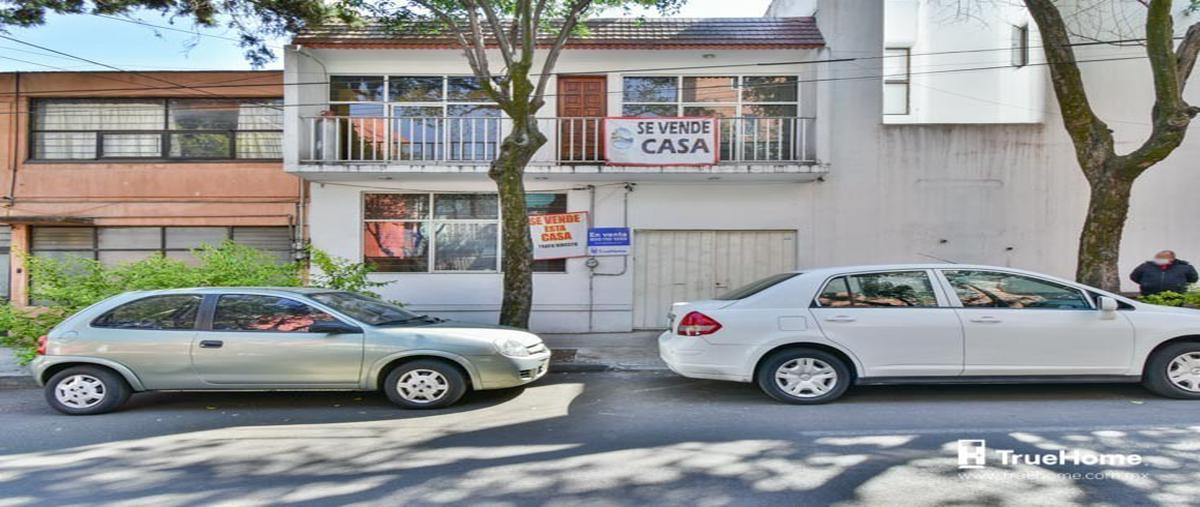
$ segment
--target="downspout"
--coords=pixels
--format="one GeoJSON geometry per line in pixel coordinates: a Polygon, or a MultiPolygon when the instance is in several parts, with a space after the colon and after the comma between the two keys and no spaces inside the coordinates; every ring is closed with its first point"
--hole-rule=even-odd
{"type": "MultiPolygon", "coordinates": [[[[298,231],[297,236],[298,250],[305,249],[304,258],[306,261],[308,257],[306,250],[309,244],[306,226],[307,206],[307,182],[302,176],[297,176],[299,187],[299,200],[297,204],[297,223],[298,231]]],[[[324,85],[324,97],[328,101],[330,88],[330,78],[326,65],[319,59],[304,49],[302,45],[296,45],[296,52],[297,54],[307,57],[319,65],[322,69],[324,85]]],[[[306,281],[311,269],[311,265],[304,273],[306,281]]],[[[283,86],[288,86],[285,82],[283,86]]]]}
{"type": "MultiPolygon", "coordinates": [[[[624,276],[628,269],[628,255],[621,256],[622,264],[620,271],[612,273],[596,272],[595,270],[599,265],[599,260],[595,257],[588,257],[586,264],[589,269],[588,304],[588,332],[592,332],[594,327],[594,280],[596,276],[624,276]]],[[[636,183],[624,182],[622,227],[628,227],[629,219],[629,194],[635,189],[636,183]]],[[[590,196],[589,213],[589,221],[594,217],[595,205],[595,186],[589,185],[590,196]]]]}
{"type": "Polygon", "coordinates": [[[21,72],[17,70],[14,74],[14,90],[13,94],[14,98],[13,109],[10,120],[10,126],[11,132],[9,136],[10,152],[10,188],[8,193],[4,198],[3,206],[10,207],[15,206],[15,190],[16,186],[18,162],[19,158],[17,153],[20,145],[21,134],[20,129],[20,108],[22,99],[21,94],[21,72]]]}

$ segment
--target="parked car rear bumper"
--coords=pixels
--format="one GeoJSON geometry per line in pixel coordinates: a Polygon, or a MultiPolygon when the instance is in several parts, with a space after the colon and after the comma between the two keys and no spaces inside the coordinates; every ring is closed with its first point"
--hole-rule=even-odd
{"type": "Polygon", "coordinates": [[[714,346],[700,338],[675,335],[669,329],[658,337],[660,357],[672,371],[682,376],[692,378],[746,382],[750,382],[750,375],[740,371],[740,354],[731,354],[727,347],[714,346]]]}

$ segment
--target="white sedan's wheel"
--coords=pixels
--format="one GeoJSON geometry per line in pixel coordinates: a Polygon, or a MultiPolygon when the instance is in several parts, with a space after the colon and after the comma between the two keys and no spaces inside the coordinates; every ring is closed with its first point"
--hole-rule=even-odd
{"type": "Polygon", "coordinates": [[[775,381],[779,388],[792,395],[802,398],[815,398],[831,392],[838,382],[838,375],[832,366],[821,360],[809,357],[805,357],[792,360],[785,363],[776,370],[775,381]]]}
{"type": "Polygon", "coordinates": [[[845,393],[853,379],[850,369],[843,359],[829,352],[822,350],[798,347],[779,351],[765,358],[756,370],[756,383],[767,394],[779,401],[796,404],[816,404],[825,403],[837,399],[845,393]]]}
{"type": "Polygon", "coordinates": [[[1200,352],[1188,352],[1176,356],[1169,364],[1167,374],[1169,381],[1179,388],[1189,392],[1200,393],[1200,352]]]}
{"type": "Polygon", "coordinates": [[[56,384],[54,391],[56,399],[65,406],[75,409],[86,409],[97,405],[103,401],[108,390],[103,381],[93,376],[84,374],[70,375],[56,384]]]}
{"type": "Polygon", "coordinates": [[[445,376],[436,371],[428,369],[416,369],[405,372],[398,381],[396,388],[401,397],[408,401],[415,403],[432,403],[444,397],[449,390],[449,383],[445,376]]]}

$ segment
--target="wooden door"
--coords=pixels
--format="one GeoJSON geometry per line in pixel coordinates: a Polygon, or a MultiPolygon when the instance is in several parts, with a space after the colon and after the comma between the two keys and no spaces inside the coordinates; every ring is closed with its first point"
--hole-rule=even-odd
{"type": "Polygon", "coordinates": [[[558,78],[558,118],[559,160],[566,162],[597,161],[603,159],[603,141],[602,122],[607,113],[607,78],[603,76],[563,76],[558,78]]]}

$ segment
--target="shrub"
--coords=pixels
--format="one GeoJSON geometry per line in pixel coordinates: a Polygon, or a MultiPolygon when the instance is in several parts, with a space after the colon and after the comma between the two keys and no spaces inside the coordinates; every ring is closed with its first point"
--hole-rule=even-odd
{"type": "Polygon", "coordinates": [[[380,299],[380,294],[375,293],[371,289],[388,285],[390,282],[371,281],[368,276],[374,269],[368,264],[354,262],[348,259],[332,256],[325,252],[314,248],[309,248],[310,262],[320,271],[313,274],[311,282],[313,286],[353,292],[380,299]]]}
{"type": "Polygon", "coordinates": [[[1190,289],[1186,292],[1182,293],[1167,291],[1157,294],[1139,297],[1140,301],[1147,303],[1168,306],[1200,308],[1200,290],[1194,289],[1190,289]]]}
{"type": "Polygon", "coordinates": [[[103,299],[128,291],[207,286],[301,286],[299,266],[294,263],[279,263],[277,258],[254,248],[227,241],[219,246],[205,246],[193,252],[197,262],[189,263],[156,255],[134,262],[108,267],[97,261],[74,256],[61,259],[42,257],[26,258],[26,267],[31,280],[30,299],[39,307],[17,308],[7,303],[0,303],[0,345],[13,348],[22,364],[34,358],[37,339],[68,316],[103,299]]]}

